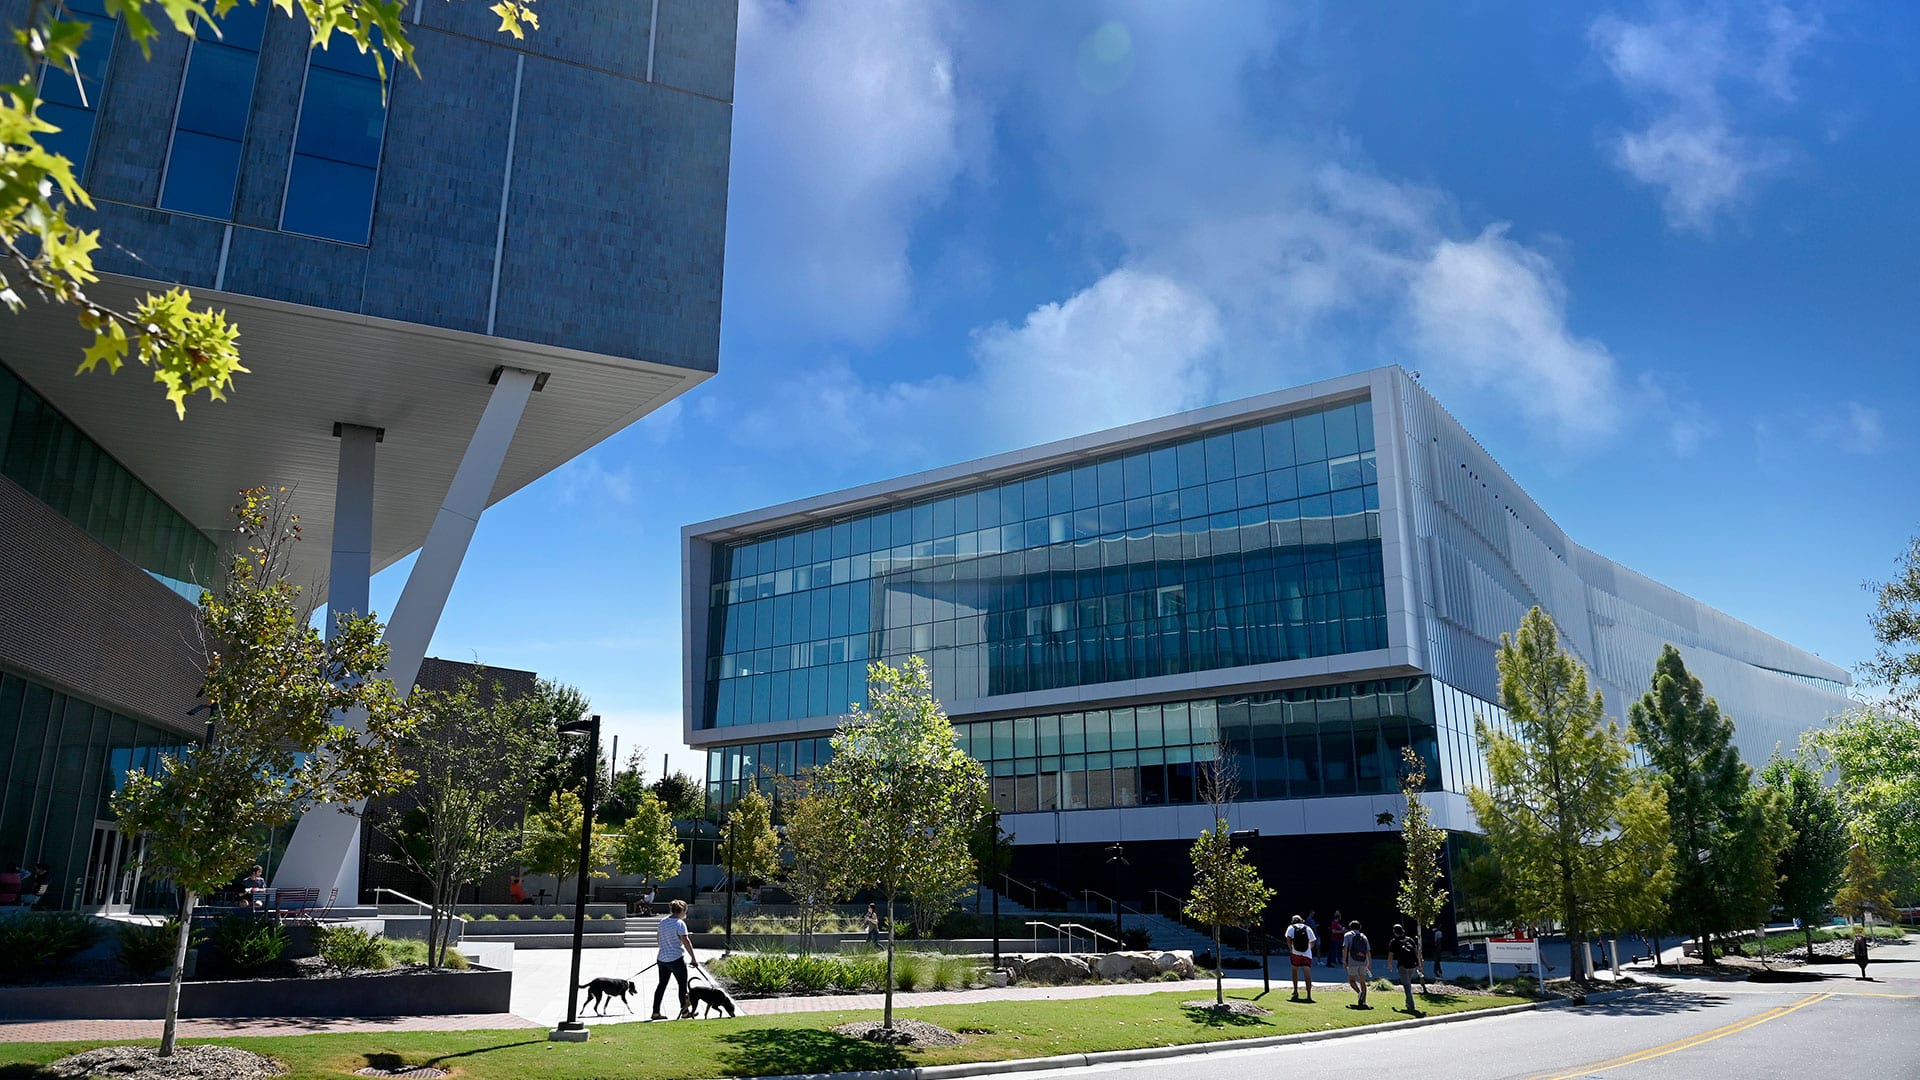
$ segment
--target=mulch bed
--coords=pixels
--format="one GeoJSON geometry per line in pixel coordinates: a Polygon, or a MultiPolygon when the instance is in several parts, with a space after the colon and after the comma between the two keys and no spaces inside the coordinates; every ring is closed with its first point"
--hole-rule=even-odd
{"type": "Polygon", "coordinates": [[[1212,1013],[1248,1017],[1256,1017],[1272,1015],[1272,1010],[1260,1006],[1248,1001],[1236,999],[1229,999],[1223,1004],[1208,1000],[1199,1000],[1185,1001],[1180,1003],[1183,1008],[1201,1010],[1212,1013]]]}
{"type": "Polygon", "coordinates": [[[855,1038],[905,1047],[942,1047],[962,1045],[967,1040],[958,1033],[930,1023],[916,1020],[896,1020],[891,1030],[884,1028],[881,1021],[863,1021],[840,1025],[832,1029],[835,1033],[855,1038]]]}
{"type": "Polygon", "coordinates": [[[116,1080],[264,1080],[284,1074],[287,1070],[276,1061],[253,1052],[229,1046],[215,1045],[180,1046],[170,1057],[160,1057],[155,1046],[105,1046],[57,1060],[46,1067],[54,1075],[70,1078],[104,1077],[116,1080]]]}

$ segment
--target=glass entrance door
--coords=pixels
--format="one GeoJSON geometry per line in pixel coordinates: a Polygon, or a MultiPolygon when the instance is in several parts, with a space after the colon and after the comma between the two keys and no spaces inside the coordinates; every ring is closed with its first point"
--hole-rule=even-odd
{"type": "Polygon", "coordinates": [[[128,837],[113,823],[95,820],[81,902],[82,908],[100,910],[128,910],[138,889],[144,853],[144,841],[128,837]]]}

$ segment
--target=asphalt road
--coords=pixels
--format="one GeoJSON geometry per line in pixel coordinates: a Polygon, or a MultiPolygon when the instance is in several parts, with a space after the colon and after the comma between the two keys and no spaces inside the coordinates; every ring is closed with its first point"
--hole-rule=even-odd
{"type": "Polygon", "coordinates": [[[1317,1080],[1377,1080],[1384,1076],[1416,1076],[1424,1080],[1805,1080],[1917,1080],[1920,1076],[1920,943],[1878,953],[1871,983],[1847,977],[1857,969],[1829,966],[1812,969],[1827,976],[1818,982],[1778,984],[1679,982],[1664,991],[1582,1008],[1553,1009],[1265,1050],[1226,1051],[1205,1056],[1116,1067],[1072,1070],[1072,1075],[1138,1078],[1155,1073],[1203,1074],[1210,1080],[1313,1077],[1317,1080]]]}

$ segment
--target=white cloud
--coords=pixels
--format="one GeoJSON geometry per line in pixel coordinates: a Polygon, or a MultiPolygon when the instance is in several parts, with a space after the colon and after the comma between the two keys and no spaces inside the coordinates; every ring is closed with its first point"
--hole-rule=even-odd
{"type": "Polygon", "coordinates": [[[1507,238],[1504,226],[1493,226],[1471,241],[1443,240],[1411,282],[1409,298],[1413,340],[1432,358],[1443,363],[1453,378],[1502,397],[1521,412],[1538,431],[1566,446],[1613,434],[1621,422],[1621,392],[1615,360],[1603,344],[1573,335],[1566,324],[1566,291],[1555,268],[1544,256],[1507,238]]]}
{"type": "Polygon", "coordinates": [[[1102,429],[1192,407],[1211,400],[1214,361],[1223,335],[1219,313],[1208,299],[1171,278],[1122,267],[1064,301],[1038,306],[1017,328],[999,324],[978,332],[974,345],[978,368],[972,392],[979,396],[980,418],[994,427],[1001,440],[1036,441],[1102,429]]]}
{"type": "Polygon", "coordinates": [[[1817,421],[1812,428],[1816,435],[1849,453],[1865,455],[1878,453],[1887,446],[1888,438],[1880,409],[1849,400],[1840,410],[1817,421]]]}
{"type": "Polygon", "coordinates": [[[730,310],[749,309],[794,333],[865,343],[876,341],[904,317],[914,290],[909,241],[916,217],[943,199],[967,165],[980,135],[956,87],[954,51],[946,5],[925,0],[818,0],[800,5],[777,0],[744,0],[740,14],[727,283],[730,310]]]}
{"type": "Polygon", "coordinates": [[[552,496],[561,506],[607,504],[630,504],[635,490],[634,472],[629,464],[611,470],[601,464],[600,458],[607,452],[603,449],[589,452],[566,464],[556,475],[552,496]]]}
{"type": "Polygon", "coordinates": [[[1673,228],[1706,234],[1720,216],[1748,202],[1761,179],[1780,170],[1792,157],[1784,141],[1737,131],[1735,97],[1745,92],[1782,104],[1794,101],[1793,66],[1819,31],[1818,21],[1780,2],[1760,6],[1659,15],[1640,23],[1605,14],[1589,25],[1589,39],[1619,85],[1638,103],[1644,122],[1637,130],[1616,131],[1604,139],[1616,166],[1636,181],[1661,190],[1664,214],[1673,228]]]}

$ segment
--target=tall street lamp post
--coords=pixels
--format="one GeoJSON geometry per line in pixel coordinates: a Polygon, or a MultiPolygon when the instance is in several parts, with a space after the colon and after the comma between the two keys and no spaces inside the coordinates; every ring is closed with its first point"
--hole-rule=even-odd
{"type": "MultiPolygon", "coordinates": [[[[1270,973],[1270,938],[1265,929],[1263,915],[1260,930],[1262,948],[1263,992],[1271,992],[1270,973]]],[[[1255,855],[1257,864],[1257,845],[1261,835],[1258,829],[1232,831],[1229,835],[1230,842],[1238,843],[1246,842],[1251,853],[1255,855]]]]}
{"type": "Polygon", "coordinates": [[[585,1042],[589,1034],[586,1026],[578,1020],[578,1000],[583,943],[584,924],[587,912],[587,884],[592,854],[592,832],[597,795],[597,767],[601,717],[595,713],[588,718],[560,725],[558,730],[564,735],[586,734],[589,741],[581,839],[574,918],[568,1016],[549,1036],[550,1041],[585,1042]]]}

